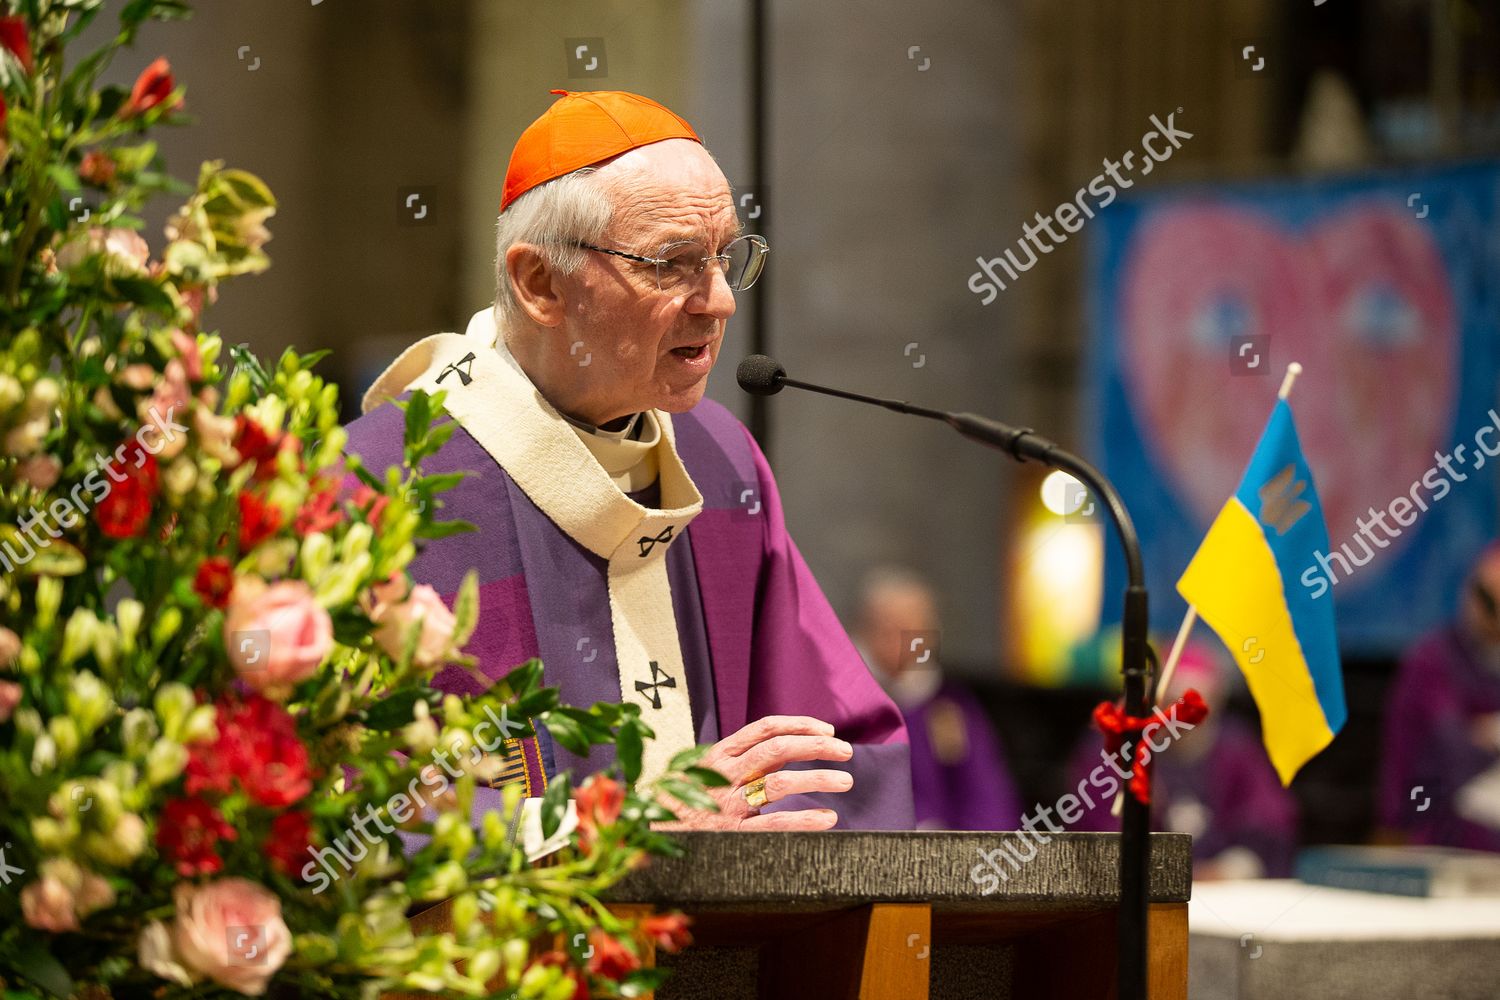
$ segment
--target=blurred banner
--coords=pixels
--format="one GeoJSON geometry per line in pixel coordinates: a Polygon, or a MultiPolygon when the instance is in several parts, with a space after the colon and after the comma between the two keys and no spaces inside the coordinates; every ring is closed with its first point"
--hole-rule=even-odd
{"type": "MultiPolygon", "coordinates": [[[[1174,630],[1185,609],[1173,586],[1253,450],[1289,362],[1306,368],[1290,399],[1327,520],[1331,545],[1287,585],[1333,589],[1345,652],[1379,654],[1393,651],[1452,612],[1467,568],[1496,528],[1496,473],[1500,468],[1500,423],[1494,374],[1500,350],[1500,164],[1473,164],[1443,169],[1265,184],[1180,187],[1123,199],[1091,224],[1088,451],[1120,488],[1143,538],[1155,629],[1174,630]]],[[[1124,579],[1118,549],[1110,543],[1105,576],[1104,623],[1117,622],[1124,579]]]]}

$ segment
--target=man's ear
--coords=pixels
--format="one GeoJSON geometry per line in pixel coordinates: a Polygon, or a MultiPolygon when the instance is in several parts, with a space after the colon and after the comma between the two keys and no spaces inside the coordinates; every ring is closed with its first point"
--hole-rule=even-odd
{"type": "Polygon", "coordinates": [[[565,315],[564,295],[558,281],[559,275],[534,245],[516,244],[507,249],[506,267],[517,302],[525,314],[542,327],[555,327],[562,323],[565,315]]]}

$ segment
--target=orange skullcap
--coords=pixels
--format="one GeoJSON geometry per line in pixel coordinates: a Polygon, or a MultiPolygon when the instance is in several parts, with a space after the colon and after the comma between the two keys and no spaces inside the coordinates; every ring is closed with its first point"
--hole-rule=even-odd
{"type": "Polygon", "coordinates": [[[563,95],[522,133],[513,151],[505,177],[500,212],[523,193],[543,183],[584,167],[610,158],[631,149],[672,138],[685,138],[702,143],[694,129],[682,118],[650,98],[622,91],[572,92],[554,89],[550,93],[563,95]]]}

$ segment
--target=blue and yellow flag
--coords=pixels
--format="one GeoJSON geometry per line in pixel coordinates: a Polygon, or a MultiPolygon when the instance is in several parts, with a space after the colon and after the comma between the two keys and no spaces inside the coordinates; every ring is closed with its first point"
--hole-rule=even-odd
{"type": "Polygon", "coordinates": [[[1329,542],[1323,515],[1287,402],[1279,400],[1237,490],[1222,509],[1177,585],[1178,591],[1226,644],[1244,675],[1260,712],[1264,745],[1284,785],[1341,730],[1347,716],[1337,644],[1331,587],[1315,598],[1299,580],[1300,572],[1329,542]]]}

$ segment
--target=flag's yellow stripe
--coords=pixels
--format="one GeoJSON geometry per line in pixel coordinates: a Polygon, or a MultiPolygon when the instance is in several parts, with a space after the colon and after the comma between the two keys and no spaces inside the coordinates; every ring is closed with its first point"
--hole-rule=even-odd
{"type": "Polygon", "coordinates": [[[1320,703],[1284,596],[1283,582],[1261,525],[1236,497],[1224,506],[1177,586],[1179,591],[1226,643],[1244,675],[1260,712],[1264,745],[1284,785],[1290,783],[1300,767],[1334,738],[1320,703]]]}

